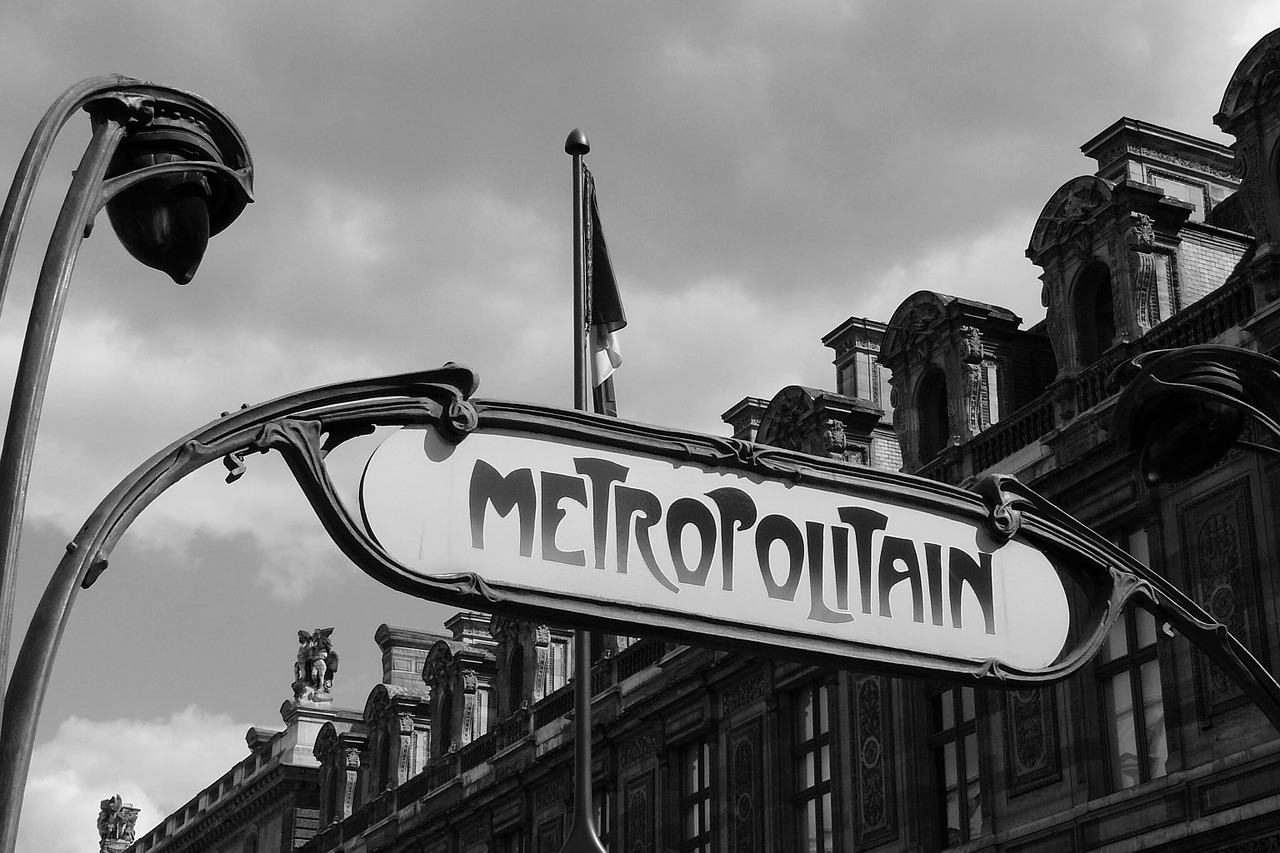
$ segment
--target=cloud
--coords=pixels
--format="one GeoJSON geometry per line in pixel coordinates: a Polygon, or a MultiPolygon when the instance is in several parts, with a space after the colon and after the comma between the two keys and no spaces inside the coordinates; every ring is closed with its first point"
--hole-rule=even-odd
{"type": "Polygon", "coordinates": [[[244,738],[249,726],[222,714],[212,714],[192,705],[163,718],[96,720],[72,717],[61,722],[53,738],[35,749],[18,836],[18,850],[45,850],[51,853],[82,853],[98,848],[96,821],[101,801],[117,794],[141,811],[136,825],[139,837],[193,797],[248,753],[244,738]]]}

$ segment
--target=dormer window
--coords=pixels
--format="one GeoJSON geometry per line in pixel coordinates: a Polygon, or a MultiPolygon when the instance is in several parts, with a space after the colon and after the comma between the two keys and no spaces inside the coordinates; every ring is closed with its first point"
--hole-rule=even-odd
{"type": "Polygon", "coordinates": [[[454,726],[454,699],[452,690],[447,690],[441,700],[437,717],[433,722],[437,731],[437,755],[443,755],[448,752],[455,739],[454,726]]]}
{"type": "Polygon", "coordinates": [[[950,437],[950,428],[947,409],[948,397],[946,380],[944,371],[935,365],[929,368],[921,378],[917,398],[917,409],[919,421],[919,454],[922,463],[926,463],[938,455],[946,446],[950,437]]]}
{"type": "Polygon", "coordinates": [[[519,708],[524,699],[525,688],[524,657],[524,652],[522,647],[517,646],[511,654],[509,661],[508,684],[507,694],[508,698],[508,713],[512,713],[519,708]]]}
{"type": "Polygon", "coordinates": [[[1109,267],[1102,262],[1094,261],[1084,268],[1077,281],[1074,303],[1079,362],[1082,367],[1096,362],[1115,343],[1116,333],[1111,275],[1109,267]]]}

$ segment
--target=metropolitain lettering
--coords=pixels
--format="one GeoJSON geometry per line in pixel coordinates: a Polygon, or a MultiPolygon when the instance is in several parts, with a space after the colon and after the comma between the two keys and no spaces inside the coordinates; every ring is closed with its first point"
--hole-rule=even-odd
{"type": "Polygon", "coordinates": [[[594,571],[647,572],[655,582],[675,595],[684,587],[718,584],[724,592],[733,592],[742,572],[756,573],[769,599],[789,602],[808,599],[810,620],[827,623],[851,622],[862,616],[903,619],[932,626],[977,629],[963,621],[962,602],[966,587],[978,605],[985,634],[996,635],[991,554],[889,534],[890,516],[870,507],[838,506],[833,518],[798,521],[780,514],[761,515],[752,497],[741,489],[725,487],[664,502],[656,494],[626,481],[631,469],[614,461],[576,456],[572,473],[519,468],[503,473],[483,459],[474,461],[468,494],[472,548],[485,550],[486,532],[500,525],[516,525],[519,556],[594,571]],[[573,504],[590,518],[589,534],[577,538],[561,527],[573,504]]]}

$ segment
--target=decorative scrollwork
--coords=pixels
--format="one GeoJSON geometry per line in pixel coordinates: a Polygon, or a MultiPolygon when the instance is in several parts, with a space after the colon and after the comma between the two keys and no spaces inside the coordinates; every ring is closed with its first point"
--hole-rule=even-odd
{"type": "Polygon", "coordinates": [[[1031,502],[1019,481],[1010,476],[996,474],[985,477],[975,486],[974,491],[982,498],[988,509],[987,527],[989,532],[1002,544],[1013,538],[1022,526],[1022,513],[1018,506],[1031,502]]]}

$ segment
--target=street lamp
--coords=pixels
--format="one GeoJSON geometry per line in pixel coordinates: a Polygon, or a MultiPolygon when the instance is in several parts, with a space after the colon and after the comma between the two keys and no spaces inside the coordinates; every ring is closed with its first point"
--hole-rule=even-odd
{"type": "MultiPolygon", "coordinates": [[[[1122,447],[1138,453],[1140,470],[1148,485],[1179,481],[1207,471],[1237,445],[1278,456],[1280,449],[1240,439],[1247,419],[1251,417],[1275,439],[1280,437],[1280,361],[1242,348],[1219,345],[1196,345],[1181,348],[1149,351],[1120,364],[1108,377],[1108,390],[1118,394],[1111,429],[1122,447]]],[[[1280,730],[1280,682],[1218,621],[1160,574],[1139,569],[1151,590],[1146,596],[1151,609],[1173,625],[1235,679],[1242,689],[1280,730]]]]}
{"type": "MultiPolygon", "coordinates": [[[[29,317],[0,458],[0,685],[5,686],[5,709],[29,697],[14,696],[7,679],[18,544],[36,435],[54,347],[76,256],[99,211],[106,206],[113,229],[131,255],[183,285],[192,279],[209,239],[232,222],[252,199],[252,162],[242,135],[212,104],[193,94],[116,75],[86,79],[70,87],[51,105],[34,132],[20,162],[0,217],[0,307],[3,302],[31,196],[59,131],[82,108],[91,118],[92,136],[69,187],[46,250],[29,317]]],[[[9,778],[0,795],[0,851],[12,851],[32,744],[25,743],[25,758],[0,754],[9,778]]]]}
{"type": "Polygon", "coordinates": [[[1240,437],[1249,416],[1276,438],[1280,438],[1280,361],[1242,348],[1214,345],[1200,345],[1171,350],[1156,350],[1136,356],[1115,369],[1108,380],[1113,389],[1123,385],[1113,416],[1114,432],[1121,445],[1140,454],[1139,466],[1149,485],[1186,479],[1210,469],[1234,446],[1243,445],[1264,453],[1280,454],[1276,447],[1243,441],[1240,437]]]}

